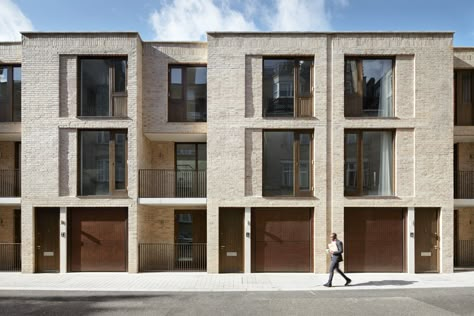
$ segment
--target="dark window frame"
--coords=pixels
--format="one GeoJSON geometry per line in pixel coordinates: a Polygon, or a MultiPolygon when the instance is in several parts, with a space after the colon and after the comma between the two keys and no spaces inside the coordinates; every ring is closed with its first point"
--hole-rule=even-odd
{"type": "Polygon", "coordinates": [[[470,68],[455,68],[453,75],[453,81],[454,93],[453,97],[454,105],[454,126],[474,126],[474,69],[470,68]],[[471,107],[470,117],[466,118],[465,113],[460,108],[465,106],[464,100],[464,96],[463,75],[469,75],[470,84],[470,88],[469,95],[471,104],[466,106],[471,107]]]}
{"type": "MultiPolygon", "coordinates": [[[[345,55],[344,58],[344,91],[344,118],[366,118],[385,119],[389,119],[396,118],[396,65],[396,55],[345,55]],[[370,116],[361,114],[356,116],[352,115],[346,115],[346,100],[345,77],[345,69],[347,60],[354,60],[358,61],[369,60],[392,60],[392,78],[391,82],[392,90],[392,95],[391,116],[370,116]]],[[[362,99],[361,109],[363,114],[363,101],[362,99]]]]}
{"type": "Polygon", "coordinates": [[[128,108],[128,68],[129,70],[128,61],[128,55],[82,55],[77,57],[76,61],[77,75],[77,117],[85,119],[94,118],[127,118],[128,108]],[[82,60],[126,60],[125,79],[125,87],[124,91],[115,91],[115,70],[113,66],[109,65],[109,115],[105,116],[81,115],[82,105],[82,60]],[[123,97],[127,98],[126,103],[125,110],[117,115],[114,115],[114,97],[123,97]]]}
{"type": "Polygon", "coordinates": [[[274,197],[278,198],[283,197],[314,197],[314,130],[310,129],[263,129],[262,132],[262,196],[267,197],[274,197]],[[265,132],[293,132],[293,191],[293,195],[265,195],[265,178],[264,174],[265,152],[264,144],[265,132]],[[310,184],[310,190],[300,190],[299,187],[299,167],[299,155],[300,143],[299,136],[302,134],[311,134],[310,145],[310,158],[309,171],[308,169],[310,184]]]}
{"type": "Polygon", "coordinates": [[[344,194],[345,197],[367,197],[371,198],[384,197],[391,197],[395,196],[396,188],[395,189],[396,153],[396,129],[387,129],[344,129],[344,139],[347,134],[357,134],[357,168],[356,173],[357,177],[357,192],[347,192],[345,184],[345,172],[346,153],[345,140],[343,145],[344,149],[344,168],[343,172],[344,194]],[[364,185],[363,178],[364,180],[363,157],[363,132],[391,132],[392,136],[392,164],[391,175],[392,195],[387,196],[383,195],[368,195],[364,194],[364,185]]]}
{"type": "Polygon", "coordinates": [[[207,122],[207,87],[208,83],[207,76],[207,63],[179,63],[177,64],[168,64],[168,83],[167,87],[168,91],[168,97],[167,118],[168,122],[177,123],[186,123],[207,122]],[[187,89],[187,73],[186,68],[199,67],[206,68],[206,95],[205,116],[204,120],[181,120],[177,118],[176,109],[171,108],[173,103],[177,106],[186,107],[186,99],[185,97],[187,89]],[[182,73],[181,82],[181,94],[182,95],[181,99],[171,99],[171,79],[172,69],[181,69],[181,75],[182,73]]]}
{"type": "Polygon", "coordinates": [[[284,55],[282,56],[263,56],[262,61],[262,117],[267,118],[273,118],[277,117],[286,118],[292,117],[297,118],[309,118],[314,117],[314,87],[315,83],[314,74],[314,56],[290,56],[284,55]],[[293,89],[294,93],[293,98],[293,115],[283,116],[272,116],[266,115],[265,104],[265,95],[264,91],[265,87],[264,80],[265,64],[265,60],[284,60],[293,61],[294,65],[293,76],[293,89]],[[297,62],[302,60],[311,62],[310,75],[310,97],[303,97],[310,99],[311,106],[309,115],[301,114],[301,111],[297,105],[297,101],[300,97],[298,96],[299,86],[299,67],[297,64],[297,62]]]}
{"type": "Polygon", "coordinates": [[[128,129],[78,129],[77,132],[78,141],[77,148],[78,155],[77,164],[77,196],[80,197],[94,197],[92,198],[101,197],[128,197],[128,129]],[[108,132],[110,133],[108,147],[109,145],[109,194],[105,195],[82,195],[82,189],[81,177],[82,169],[81,167],[82,163],[82,152],[81,148],[82,138],[82,131],[108,132]],[[125,133],[126,137],[125,144],[125,159],[124,157],[125,165],[125,189],[115,189],[115,134],[121,134],[125,133]]]}
{"type": "MultiPolygon", "coordinates": [[[[20,110],[19,117],[15,117],[14,100],[14,81],[13,72],[14,68],[22,68],[21,64],[17,63],[11,64],[0,64],[0,68],[7,68],[7,87],[9,95],[8,94],[7,109],[7,116],[4,121],[0,116],[0,122],[21,122],[21,105],[20,110]]],[[[20,81],[22,85],[23,78],[22,77],[20,81]]],[[[21,95],[20,98],[21,101],[21,95]]],[[[23,73],[22,76],[23,77],[23,73]]]]}

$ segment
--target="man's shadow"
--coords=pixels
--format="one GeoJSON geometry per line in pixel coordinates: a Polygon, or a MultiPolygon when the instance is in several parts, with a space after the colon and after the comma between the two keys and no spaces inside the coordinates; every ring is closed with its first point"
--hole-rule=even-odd
{"type": "Polygon", "coordinates": [[[385,280],[381,281],[368,281],[370,282],[352,284],[349,286],[377,286],[396,285],[401,286],[410,285],[416,283],[417,281],[396,280],[395,280],[385,280]]]}

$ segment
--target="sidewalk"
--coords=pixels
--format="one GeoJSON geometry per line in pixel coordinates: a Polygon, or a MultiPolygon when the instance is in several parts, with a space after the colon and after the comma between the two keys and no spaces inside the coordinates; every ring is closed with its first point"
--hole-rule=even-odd
{"type": "Polygon", "coordinates": [[[267,274],[218,274],[196,273],[143,273],[139,274],[117,273],[83,273],[49,274],[0,273],[0,290],[44,290],[77,291],[169,291],[177,292],[182,291],[306,291],[318,291],[372,289],[442,288],[459,287],[474,287],[474,271],[449,274],[358,273],[348,274],[353,281],[351,286],[343,287],[344,281],[337,273],[334,278],[333,288],[329,289],[322,286],[327,280],[327,274],[289,273],[267,274]]]}

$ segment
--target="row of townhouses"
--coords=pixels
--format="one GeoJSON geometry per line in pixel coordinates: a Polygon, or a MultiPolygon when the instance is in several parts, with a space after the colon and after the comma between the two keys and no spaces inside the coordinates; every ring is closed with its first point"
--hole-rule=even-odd
{"type": "Polygon", "coordinates": [[[146,272],[155,271],[206,271],[210,273],[296,272],[326,273],[328,266],[327,246],[330,232],[336,232],[345,244],[344,270],[350,272],[450,273],[457,267],[474,267],[474,48],[453,48],[453,32],[207,33],[207,42],[146,42],[135,32],[91,33],[61,33],[23,32],[21,42],[0,42],[0,270],[28,273],[102,271],[146,272]]]}

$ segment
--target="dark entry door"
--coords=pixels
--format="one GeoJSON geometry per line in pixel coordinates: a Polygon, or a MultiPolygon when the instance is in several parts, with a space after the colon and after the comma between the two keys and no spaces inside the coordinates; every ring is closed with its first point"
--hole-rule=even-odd
{"type": "Polygon", "coordinates": [[[253,210],[252,214],[253,272],[312,272],[312,232],[311,209],[303,208],[288,209],[259,209],[253,210]]]}
{"type": "Polygon", "coordinates": [[[416,208],[415,211],[415,273],[432,272],[439,272],[438,261],[439,263],[439,237],[438,224],[439,210],[435,208],[416,208]]]}
{"type": "Polygon", "coordinates": [[[109,271],[122,272],[126,271],[127,267],[127,208],[76,208],[70,210],[68,215],[70,227],[69,229],[70,243],[70,271],[87,271],[91,272],[100,271],[109,271]]]}
{"type": "Polygon", "coordinates": [[[37,208],[35,214],[35,231],[36,233],[35,244],[36,272],[42,273],[43,272],[59,272],[59,264],[60,260],[59,247],[59,208],[37,208]]]}
{"type": "Polygon", "coordinates": [[[240,273],[244,271],[244,256],[243,252],[244,248],[243,244],[244,240],[243,238],[244,230],[244,209],[238,208],[221,208],[219,211],[219,273],[240,273]]]}

